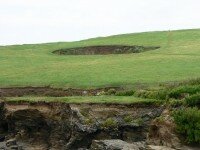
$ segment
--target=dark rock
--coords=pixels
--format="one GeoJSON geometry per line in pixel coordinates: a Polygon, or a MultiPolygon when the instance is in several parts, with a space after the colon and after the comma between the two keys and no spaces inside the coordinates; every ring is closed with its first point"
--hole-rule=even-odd
{"type": "Polygon", "coordinates": [[[60,104],[53,103],[51,104],[46,104],[42,106],[42,105],[31,104],[30,108],[26,109],[21,109],[14,111],[13,111],[7,115],[6,120],[8,123],[8,131],[17,138],[17,140],[23,141],[30,144],[35,145],[48,145],[53,148],[58,149],[62,148],[68,141],[70,139],[71,129],[70,125],[71,117],[71,110],[68,104],[64,104],[60,103],[60,104]]]}
{"type": "Polygon", "coordinates": [[[4,135],[0,135],[0,142],[3,142],[5,140],[5,136],[4,135]]]}
{"type": "Polygon", "coordinates": [[[48,137],[49,133],[49,127],[46,122],[44,117],[39,110],[33,109],[27,109],[23,110],[19,110],[14,112],[7,116],[7,119],[6,117],[9,127],[9,132],[16,133],[22,133],[21,136],[21,138],[25,139],[30,138],[34,138],[38,140],[45,139],[48,137]]]}
{"type": "Polygon", "coordinates": [[[3,142],[5,138],[4,133],[7,132],[7,123],[5,119],[6,110],[5,107],[5,103],[0,101],[0,143],[2,140],[3,142]]]}
{"type": "Polygon", "coordinates": [[[49,127],[49,135],[46,140],[50,146],[51,147],[57,149],[63,148],[64,146],[69,140],[71,136],[71,116],[72,114],[71,109],[68,104],[58,103],[60,104],[52,104],[50,108],[50,113],[46,114],[45,115],[45,120],[47,123],[49,127]]]}

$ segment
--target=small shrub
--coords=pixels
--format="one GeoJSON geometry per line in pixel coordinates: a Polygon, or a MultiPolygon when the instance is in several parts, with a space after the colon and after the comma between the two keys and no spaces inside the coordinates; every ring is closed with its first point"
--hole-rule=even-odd
{"type": "Polygon", "coordinates": [[[81,108],[80,111],[81,115],[83,115],[85,117],[89,117],[89,114],[90,108],[81,108]]]}
{"type": "Polygon", "coordinates": [[[135,90],[134,96],[138,97],[142,97],[145,98],[145,95],[146,91],[144,90],[137,90],[136,92],[135,90]]]}
{"type": "Polygon", "coordinates": [[[107,94],[108,95],[115,95],[116,91],[115,89],[110,89],[106,92],[107,94]]]}
{"type": "Polygon", "coordinates": [[[152,91],[150,90],[140,90],[136,91],[134,95],[138,97],[147,98],[152,99],[165,100],[167,96],[167,91],[165,90],[152,91]]]}
{"type": "Polygon", "coordinates": [[[90,125],[94,123],[94,120],[92,118],[88,118],[84,120],[84,122],[86,125],[90,125]]]}
{"type": "Polygon", "coordinates": [[[178,99],[179,98],[185,98],[186,95],[187,97],[187,94],[192,95],[197,93],[200,92],[200,86],[198,85],[196,86],[183,86],[172,89],[169,93],[169,97],[172,98],[178,99]]]}
{"type": "Polygon", "coordinates": [[[200,78],[194,78],[196,79],[192,79],[181,82],[180,85],[187,85],[185,84],[190,85],[200,85],[200,78]]]}
{"type": "Polygon", "coordinates": [[[124,121],[127,123],[131,123],[133,120],[132,116],[129,115],[124,117],[124,121]]]}
{"type": "Polygon", "coordinates": [[[158,98],[156,99],[160,99],[164,100],[168,98],[167,94],[167,90],[159,90],[156,96],[158,98]]]}
{"type": "Polygon", "coordinates": [[[101,124],[101,127],[104,129],[116,129],[118,126],[117,122],[113,119],[112,118],[108,118],[106,121],[101,124]]]}
{"type": "Polygon", "coordinates": [[[141,118],[137,118],[137,119],[133,121],[135,123],[139,125],[140,126],[142,126],[144,124],[144,120],[141,118]]]}
{"type": "Polygon", "coordinates": [[[120,91],[116,92],[116,94],[114,95],[119,96],[133,96],[134,95],[134,91],[132,90],[128,91],[120,91]]]}
{"type": "Polygon", "coordinates": [[[174,107],[178,107],[183,105],[184,103],[184,101],[183,100],[171,99],[168,101],[170,106],[174,107]]]}
{"type": "Polygon", "coordinates": [[[149,91],[147,97],[147,98],[154,99],[165,100],[167,96],[167,91],[165,90],[159,90],[157,91],[149,91]]]}
{"type": "Polygon", "coordinates": [[[198,108],[194,107],[195,108],[186,108],[178,110],[173,113],[174,120],[177,126],[177,131],[184,136],[186,136],[186,141],[189,143],[200,143],[200,110],[198,108]]]}
{"type": "Polygon", "coordinates": [[[106,95],[106,92],[105,91],[101,91],[97,93],[97,97],[98,96],[106,95]]]}
{"type": "Polygon", "coordinates": [[[160,116],[156,118],[155,121],[161,123],[163,123],[165,119],[164,118],[163,116],[160,116]]]}
{"type": "Polygon", "coordinates": [[[193,95],[189,97],[188,96],[185,100],[187,105],[192,106],[200,106],[200,94],[196,94],[194,95],[193,95]]]}

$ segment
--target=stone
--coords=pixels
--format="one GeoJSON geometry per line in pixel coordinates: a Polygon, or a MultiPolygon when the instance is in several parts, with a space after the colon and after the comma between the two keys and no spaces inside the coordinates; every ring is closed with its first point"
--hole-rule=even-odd
{"type": "Polygon", "coordinates": [[[83,91],[83,95],[87,95],[89,93],[87,91],[83,91]]]}
{"type": "Polygon", "coordinates": [[[16,139],[11,139],[6,141],[6,145],[7,147],[11,147],[17,145],[16,139]]]}
{"type": "Polygon", "coordinates": [[[144,150],[146,149],[145,142],[139,142],[131,143],[131,144],[124,141],[117,139],[113,139],[115,140],[94,140],[92,143],[90,150],[144,150]]]}
{"type": "Polygon", "coordinates": [[[18,145],[14,145],[8,148],[11,150],[19,150],[19,149],[18,145]]]}
{"type": "Polygon", "coordinates": [[[4,142],[0,142],[0,150],[6,150],[6,143],[4,142]]]}
{"type": "Polygon", "coordinates": [[[158,146],[152,145],[148,145],[148,149],[151,150],[175,150],[175,149],[164,146],[158,146]]]}

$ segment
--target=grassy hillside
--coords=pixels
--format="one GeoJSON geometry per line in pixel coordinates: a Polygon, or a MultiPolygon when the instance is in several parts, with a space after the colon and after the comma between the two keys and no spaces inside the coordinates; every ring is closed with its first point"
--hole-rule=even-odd
{"type": "Polygon", "coordinates": [[[14,102],[12,101],[20,102],[18,101],[25,102],[35,102],[39,101],[56,102],[75,103],[106,103],[129,104],[158,104],[162,102],[158,100],[148,99],[140,98],[132,96],[96,96],[75,96],[73,97],[8,97],[7,96],[6,101],[9,101],[14,102]]]}
{"type": "Polygon", "coordinates": [[[107,37],[103,37],[81,41],[75,42],[67,42],[43,44],[25,45],[19,45],[0,47],[0,71],[1,69],[0,78],[0,87],[21,86],[45,86],[49,85],[55,87],[63,87],[86,88],[108,86],[129,85],[133,85],[136,83],[152,83],[174,81],[200,77],[200,29],[196,29],[194,30],[184,30],[168,32],[154,32],[131,34],[119,35],[107,37]],[[64,55],[61,56],[53,54],[52,51],[63,48],[67,48],[83,46],[98,45],[115,45],[113,44],[132,45],[155,46],[161,46],[160,49],[137,54],[107,55],[70,56],[64,55]]]}

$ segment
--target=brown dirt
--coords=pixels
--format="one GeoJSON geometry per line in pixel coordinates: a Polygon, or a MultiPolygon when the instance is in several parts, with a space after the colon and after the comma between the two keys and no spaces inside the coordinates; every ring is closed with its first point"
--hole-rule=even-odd
{"type": "Polygon", "coordinates": [[[18,97],[30,95],[39,96],[51,96],[55,97],[72,96],[94,96],[98,94],[100,92],[105,91],[105,92],[109,90],[110,89],[120,90],[123,88],[117,87],[110,87],[95,89],[71,89],[73,88],[65,89],[58,88],[44,87],[15,87],[11,88],[0,88],[0,97],[18,97]]]}
{"type": "MultiPolygon", "coordinates": [[[[156,107],[147,108],[135,107],[131,107],[127,105],[115,105],[95,104],[97,105],[83,104],[77,105],[73,104],[69,104],[57,102],[22,102],[0,102],[0,114],[1,119],[0,124],[0,128],[2,132],[2,136],[0,133],[0,137],[5,138],[1,141],[6,144],[9,140],[15,139],[18,145],[14,145],[21,147],[21,145],[23,149],[39,149],[43,150],[50,149],[80,149],[78,148],[88,149],[90,146],[93,140],[103,140],[112,138],[114,139],[118,138],[133,142],[141,140],[141,141],[145,140],[149,122],[157,116],[162,112],[162,108],[156,107]],[[149,116],[151,118],[144,122],[145,126],[138,125],[134,125],[127,126],[126,123],[124,125],[123,119],[126,115],[130,116],[134,119],[141,118],[149,116]],[[117,127],[114,131],[112,128],[108,127],[108,129],[102,128],[101,125],[109,118],[114,119],[117,123],[117,127]],[[84,121],[89,120],[93,121],[88,124],[88,123],[84,121]]],[[[1,148],[1,142],[0,143],[0,150],[1,148]]]]}
{"type": "Polygon", "coordinates": [[[79,47],[75,48],[63,49],[53,51],[53,53],[61,55],[99,55],[116,54],[125,54],[134,53],[138,53],[146,51],[153,50],[160,48],[159,46],[146,47],[142,46],[133,46],[115,45],[106,45],[104,46],[97,46],[79,47]]]}

